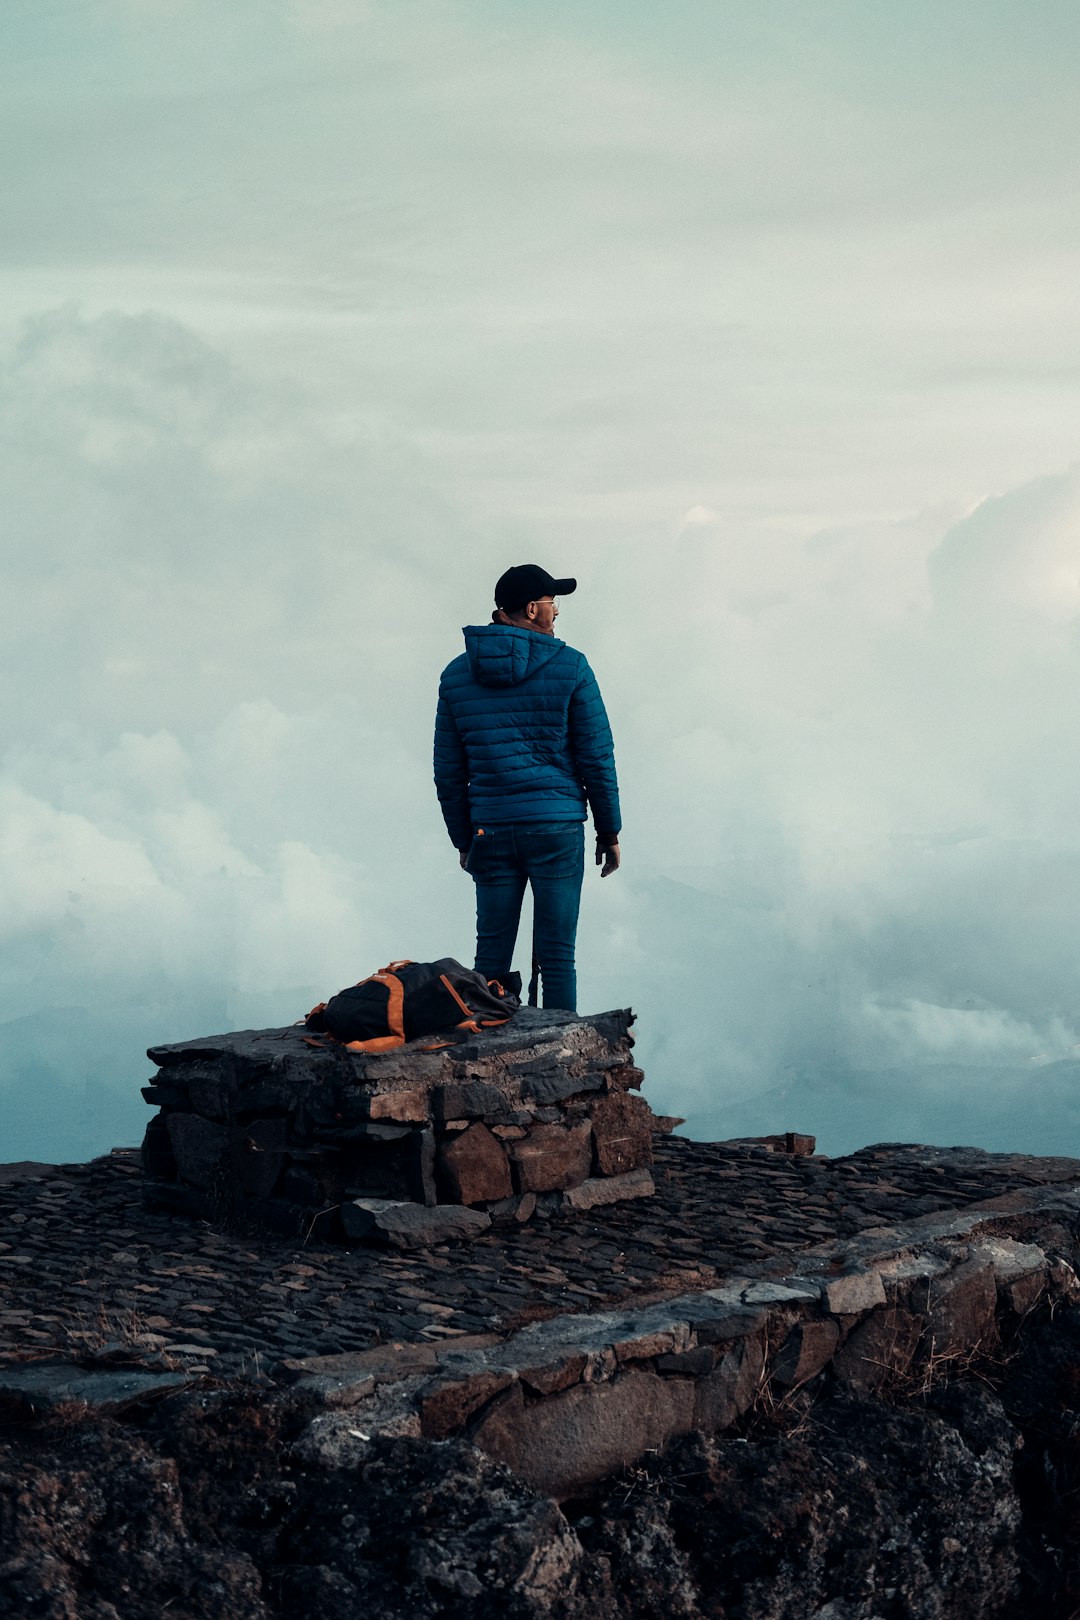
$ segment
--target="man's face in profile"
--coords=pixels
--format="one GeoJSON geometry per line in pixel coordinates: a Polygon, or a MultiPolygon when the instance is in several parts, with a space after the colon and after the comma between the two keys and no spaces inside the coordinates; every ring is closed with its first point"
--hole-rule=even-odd
{"type": "Polygon", "coordinates": [[[539,632],[553,636],[555,632],[555,621],[559,612],[558,599],[550,597],[546,597],[535,601],[536,616],[532,623],[532,628],[539,632]]]}

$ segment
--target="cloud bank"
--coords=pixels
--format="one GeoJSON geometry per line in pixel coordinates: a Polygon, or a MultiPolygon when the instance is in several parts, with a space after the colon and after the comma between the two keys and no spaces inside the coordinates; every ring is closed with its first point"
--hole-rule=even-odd
{"type": "MultiPolygon", "coordinates": [[[[346,434],[293,386],[267,384],[183,324],[162,314],[87,316],[68,306],[29,319],[14,336],[0,364],[0,453],[12,517],[1,558],[9,706],[0,738],[0,1006],[5,1157],[79,1157],[140,1135],[147,1042],[299,1017],[313,1001],[397,955],[470,954],[471,892],[445,839],[430,782],[430,737],[436,676],[458,649],[460,624],[486,619],[491,583],[506,562],[506,535],[462,516],[460,492],[409,438],[363,422],[346,434]]],[[[832,1152],[886,1135],[1065,1151],[1078,1146],[1074,920],[1080,895],[1075,695],[1080,686],[1080,471],[1054,472],[973,506],[798,535],[738,522],[705,499],[678,507],[665,534],[596,528],[585,544],[541,559],[582,579],[559,627],[594,663],[613,719],[626,807],[625,870],[586,893],[581,944],[584,1005],[635,1005],[651,1098],[702,1135],[815,1128],[832,1152]]]]}

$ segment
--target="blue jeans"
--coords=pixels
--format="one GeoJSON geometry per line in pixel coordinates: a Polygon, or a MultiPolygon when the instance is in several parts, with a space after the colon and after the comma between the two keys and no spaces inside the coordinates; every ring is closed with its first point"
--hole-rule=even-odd
{"type": "Polygon", "coordinates": [[[575,942],[584,869],[584,830],[582,824],[519,824],[475,829],[466,866],[476,885],[477,941],[475,968],[489,978],[499,978],[510,972],[526,883],[533,889],[533,951],[540,970],[544,1007],[576,1011],[575,942]]]}

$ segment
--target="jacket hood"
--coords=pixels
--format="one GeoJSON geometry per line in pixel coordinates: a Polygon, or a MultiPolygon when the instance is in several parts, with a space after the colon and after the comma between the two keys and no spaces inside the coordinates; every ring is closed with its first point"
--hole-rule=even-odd
{"type": "Polygon", "coordinates": [[[525,681],[548,663],[567,644],[560,639],[525,629],[493,623],[464,627],[465,650],[471,676],[481,684],[496,687],[513,686],[525,681]]]}

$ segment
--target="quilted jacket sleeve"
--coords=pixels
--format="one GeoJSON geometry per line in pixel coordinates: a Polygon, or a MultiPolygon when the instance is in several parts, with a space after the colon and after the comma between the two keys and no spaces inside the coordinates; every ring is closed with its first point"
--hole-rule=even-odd
{"type": "Polygon", "coordinates": [[[571,696],[568,713],[570,744],[576,766],[587,795],[597,835],[600,839],[616,838],[622,828],[612,735],[606,711],[595,676],[586,660],[582,658],[582,672],[571,696]]]}
{"type": "Polygon", "coordinates": [[[442,812],[450,838],[458,850],[469,848],[472,837],[472,830],[468,794],[468,767],[465,747],[449,704],[444,694],[440,692],[436,716],[434,747],[434,779],[442,812]]]}

